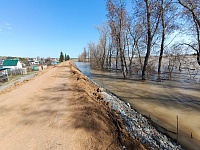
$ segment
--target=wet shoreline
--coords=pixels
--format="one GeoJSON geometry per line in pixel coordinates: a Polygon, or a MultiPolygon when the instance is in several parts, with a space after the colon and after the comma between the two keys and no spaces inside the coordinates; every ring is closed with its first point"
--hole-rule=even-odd
{"type": "MultiPolygon", "coordinates": [[[[198,107],[199,109],[199,84],[192,84],[187,80],[183,80],[180,82],[169,81],[169,80],[162,82],[134,80],[129,80],[118,79],[117,74],[110,72],[98,71],[90,69],[87,65],[85,66],[81,66],[81,70],[85,75],[90,74],[89,77],[101,86],[104,87],[119,97],[119,98],[127,103],[130,103],[132,107],[142,114],[147,117],[151,116],[152,121],[166,129],[176,133],[176,117],[179,116],[179,142],[187,149],[191,149],[198,150],[199,144],[199,123],[200,117],[198,107]],[[193,134],[193,138],[190,137],[192,133],[193,134]]],[[[167,134],[175,140],[177,136],[175,134],[167,132],[167,134]]],[[[161,132],[164,129],[160,128],[161,132]]]]}
{"type": "MultiPolygon", "coordinates": [[[[115,95],[115,94],[104,88],[99,85],[90,78],[88,79],[94,84],[103,89],[104,89],[103,92],[99,92],[104,96],[104,100],[109,103],[112,109],[112,110],[117,112],[116,115],[123,119],[123,123],[126,127],[126,130],[131,134],[134,139],[136,139],[140,140],[143,144],[147,144],[148,145],[154,149],[159,149],[178,150],[183,150],[182,146],[177,144],[175,140],[170,138],[170,137],[165,135],[157,130],[152,124],[157,125],[152,121],[150,120],[145,116],[137,112],[135,109],[131,108],[130,104],[123,101],[115,95]]],[[[79,71],[81,71],[77,66],[76,66],[79,71]]],[[[157,127],[159,127],[158,124],[157,127]]]]}
{"type": "Polygon", "coordinates": [[[126,126],[126,130],[131,134],[134,139],[138,139],[139,140],[144,144],[150,145],[153,149],[159,149],[178,150],[184,150],[184,148],[180,146],[182,145],[177,144],[175,139],[170,138],[169,135],[167,136],[162,132],[159,131],[155,128],[161,128],[161,130],[165,129],[166,128],[160,126],[145,116],[141,114],[131,107],[129,103],[126,103],[119,98],[114,94],[108,90],[100,86],[91,79],[90,80],[90,81],[101,88],[103,88],[105,92],[101,92],[102,95],[104,95],[104,100],[108,102],[111,106],[112,110],[117,112],[116,116],[120,116],[123,120],[124,125],[126,126]]]}

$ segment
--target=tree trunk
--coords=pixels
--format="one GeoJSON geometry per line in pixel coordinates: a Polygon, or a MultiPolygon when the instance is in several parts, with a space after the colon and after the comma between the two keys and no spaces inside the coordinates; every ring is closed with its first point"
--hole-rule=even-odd
{"type": "Polygon", "coordinates": [[[118,39],[118,43],[120,54],[121,66],[122,74],[123,72],[123,77],[126,78],[126,72],[125,65],[124,62],[125,64],[124,60],[123,55],[124,57],[123,50],[121,42],[121,36],[119,33],[118,39]]]}
{"type": "Polygon", "coordinates": [[[198,51],[197,53],[197,61],[200,66],[200,53],[198,51]]]}
{"type": "Polygon", "coordinates": [[[124,71],[126,76],[127,76],[128,72],[126,60],[124,53],[124,49],[123,51],[123,55],[124,67],[124,71]]]}
{"type": "Polygon", "coordinates": [[[119,52],[117,48],[116,62],[115,66],[116,64],[115,68],[117,72],[118,66],[118,58],[119,52]]]}
{"type": "Polygon", "coordinates": [[[158,80],[162,79],[160,78],[161,70],[162,59],[164,50],[165,35],[165,29],[164,14],[164,0],[162,0],[162,2],[161,6],[162,4],[161,9],[161,14],[162,28],[162,37],[160,51],[159,61],[158,68],[158,80]]]}
{"type": "Polygon", "coordinates": [[[140,64],[140,68],[142,71],[143,65],[142,64],[142,60],[139,47],[138,44],[138,40],[135,40],[136,46],[138,53],[139,60],[140,64]]]}
{"type": "Polygon", "coordinates": [[[110,52],[109,59],[109,69],[113,69],[111,68],[112,66],[111,67],[112,59],[112,51],[111,53],[112,47],[110,47],[110,51],[109,54],[110,52]]]}
{"type": "Polygon", "coordinates": [[[106,56],[106,40],[105,38],[105,42],[103,46],[103,53],[101,65],[101,69],[103,70],[104,69],[104,65],[106,56]]]}
{"type": "MultiPolygon", "coordinates": [[[[195,20],[195,16],[193,12],[193,19],[195,23],[196,27],[196,31],[197,35],[195,36],[197,36],[198,48],[196,51],[197,51],[197,62],[200,66],[200,33],[199,28],[200,30],[200,24],[198,24],[198,19],[195,20]]],[[[200,23],[200,22],[199,21],[199,23],[200,23]]]]}
{"type": "Polygon", "coordinates": [[[151,24],[150,20],[151,22],[150,17],[151,14],[150,13],[149,1],[147,0],[145,0],[147,13],[147,26],[148,30],[147,28],[148,39],[147,39],[148,41],[147,46],[147,50],[144,62],[144,64],[142,72],[142,80],[145,80],[145,75],[148,62],[149,56],[150,56],[151,48],[152,41],[151,30],[151,24]]]}

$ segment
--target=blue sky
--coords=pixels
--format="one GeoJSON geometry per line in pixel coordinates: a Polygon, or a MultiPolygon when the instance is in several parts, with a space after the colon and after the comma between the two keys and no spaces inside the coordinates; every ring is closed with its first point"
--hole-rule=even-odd
{"type": "Polygon", "coordinates": [[[88,42],[97,42],[99,37],[98,31],[96,30],[95,26],[102,25],[106,20],[106,15],[105,0],[0,0],[0,56],[32,57],[59,57],[61,51],[67,54],[71,57],[77,57],[82,52],[84,47],[87,47],[88,42]]]}

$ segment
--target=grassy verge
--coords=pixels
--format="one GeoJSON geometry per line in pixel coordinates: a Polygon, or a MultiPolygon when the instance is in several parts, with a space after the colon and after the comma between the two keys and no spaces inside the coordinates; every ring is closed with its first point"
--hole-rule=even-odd
{"type": "Polygon", "coordinates": [[[0,81],[0,86],[2,86],[8,84],[17,80],[21,78],[22,77],[32,74],[36,74],[41,71],[30,71],[32,72],[28,72],[27,74],[23,75],[21,75],[9,76],[9,81],[7,82],[1,83],[0,81]]]}

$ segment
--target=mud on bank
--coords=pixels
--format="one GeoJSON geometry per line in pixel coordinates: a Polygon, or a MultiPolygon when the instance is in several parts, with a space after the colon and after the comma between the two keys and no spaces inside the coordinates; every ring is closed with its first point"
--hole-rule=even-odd
{"type": "MultiPolygon", "coordinates": [[[[129,104],[127,104],[121,100],[119,98],[109,91],[105,89],[101,89],[99,93],[101,95],[103,103],[108,105],[108,106],[115,114],[116,118],[120,118],[119,123],[123,130],[127,130],[131,135],[134,139],[138,139],[140,141],[144,144],[149,146],[152,149],[182,149],[181,146],[176,144],[176,142],[175,142],[165,135],[156,130],[156,129],[152,124],[153,122],[142,115],[135,110],[131,108],[129,104]]],[[[90,79],[89,80],[99,87],[95,82],[90,79]]]]}
{"type": "Polygon", "coordinates": [[[117,116],[117,112],[111,108],[110,103],[104,100],[104,95],[100,93],[104,90],[95,85],[84,75],[74,66],[73,61],[70,65],[71,72],[71,76],[70,80],[73,80],[74,85],[72,89],[70,90],[77,91],[75,92],[79,94],[74,95],[74,99],[79,99],[79,101],[74,102],[70,102],[73,103],[71,104],[76,106],[77,111],[76,116],[80,116],[80,121],[77,117],[76,124],[77,128],[82,127],[89,131],[91,131],[94,133],[94,137],[92,137],[98,141],[96,142],[100,142],[102,137],[102,141],[107,142],[105,143],[101,143],[108,147],[106,148],[109,149],[119,149],[136,150],[151,149],[150,147],[146,145],[142,145],[140,141],[132,138],[130,134],[126,131],[126,129],[125,125],[124,125],[121,117],[117,116]]]}

